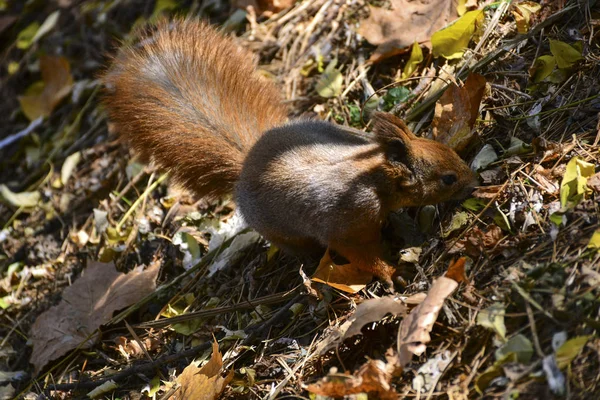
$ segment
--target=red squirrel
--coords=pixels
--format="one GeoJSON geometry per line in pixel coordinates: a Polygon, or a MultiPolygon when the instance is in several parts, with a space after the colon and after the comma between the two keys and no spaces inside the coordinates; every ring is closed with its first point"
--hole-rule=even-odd
{"type": "Polygon", "coordinates": [[[403,207],[427,205],[467,197],[477,185],[475,175],[452,149],[443,144],[415,136],[400,119],[390,114],[376,113],[372,116],[374,132],[368,133],[322,121],[301,119],[288,120],[286,109],[275,86],[256,72],[252,55],[206,23],[188,19],[159,23],[155,30],[142,36],[138,44],[122,48],[104,78],[106,89],[104,104],[117,130],[146,161],[152,161],[171,172],[173,178],[200,196],[213,198],[233,193],[236,204],[247,224],[277,246],[298,253],[326,247],[334,250],[359,268],[370,272],[390,285],[394,268],[382,259],[381,226],[390,212],[403,207]]]}

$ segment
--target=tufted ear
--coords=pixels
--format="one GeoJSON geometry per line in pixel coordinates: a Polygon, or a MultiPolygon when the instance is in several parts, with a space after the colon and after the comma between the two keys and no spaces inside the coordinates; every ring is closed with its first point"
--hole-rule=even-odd
{"type": "Polygon", "coordinates": [[[392,161],[401,162],[405,164],[412,156],[412,141],[417,138],[410,130],[402,120],[391,114],[387,113],[375,112],[372,118],[374,124],[373,131],[378,142],[387,147],[388,158],[392,161]]]}

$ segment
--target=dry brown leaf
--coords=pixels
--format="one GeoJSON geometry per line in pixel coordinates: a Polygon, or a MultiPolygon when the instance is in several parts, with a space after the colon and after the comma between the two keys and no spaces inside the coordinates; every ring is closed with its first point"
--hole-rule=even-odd
{"type": "Polygon", "coordinates": [[[114,265],[95,262],[91,262],[82,275],[74,284],[64,290],[61,302],[40,315],[31,328],[31,339],[33,343],[33,349],[30,361],[34,365],[36,374],[50,361],[60,357],[81,344],[83,348],[88,348],[94,344],[96,338],[94,334],[97,328],[111,319],[114,311],[127,307],[155,290],[155,281],[159,271],[158,262],[142,272],[132,272],[125,274],[117,272],[114,265]]]}
{"type": "Polygon", "coordinates": [[[432,123],[433,133],[436,140],[448,145],[457,151],[461,151],[469,145],[473,138],[473,127],[479,114],[479,108],[486,86],[486,81],[484,77],[474,73],[469,75],[464,85],[461,87],[451,84],[441,97],[436,104],[434,119],[432,123]]]}
{"type": "Polygon", "coordinates": [[[473,197],[483,199],[492,199],[497,197],[499,193],[503,186],[501,185],[491,185],[489,186],[482,186],[477,188],[472,194],[473,197]]]}
{"type": "Polygon", "coordinates": [[[233,377],[233,370],[230,370],[225,377],[220,376],[223,369],[222,355],[221,355],[218,344],[215,339],[212,346],[213,350],[210,360],[205,365],[199,368],[194,361],[187,366],[181,374],[175,379],[180,386],[175,395],[175,399],[186,400],[213,400],[219,397],[223,390],[233,377]]]}
{"type": "Polygon", "coordinates": [[[254,8],[255,12],[259,15],[264,13],[269,14],[276,13],[285,9],[290,8],[294,4],[295,0],[234,0],[234,7],[238,8],[245,9],[250,6],[254,8]]]}
{"type": "Polygon", "coordinates": [[[368,360],[357,372],[355,375],[331,373],[318,382],[307,386],[306,389],[310,392],[324,396],[339,398],[349,395],[360,393],[375,393],[376,396],[371,397],[385,400],[398,399],[398,394],[390,385],[391,380],[396,366],[392,363],[387,364],[380,360],[368,360]]]}
{"type": "Polygon", "coordinates": [[[411,361],[413,354],[418,355],[422,354],[426,350],[426,345],[431,339],[429,334],[446,299],[458,287],[458,282],[451,278],[464,277],[464,269],[465,259],[462,258],[449,266],[448,273],[451,277],[443,276],[435,280],[423,302],[411,311],[411,313],[401,322],[398,334],[398,349],[400,365],[403,368],[411,361]]]}
{"type": "Polygon", "coordinates": [[[355,293],[363,289],[373,278],[372,274],[359,269],[351,264],[347,264],[339,265],[334,263],[329,254],[328,249],[321,260],[316,272],[311,279],[315,282],[323,283],[342,291],[349,293],[355,293]]]}
{"type": "Polygon", "coordinates": [[[377,62],[404,51],[415,42],[428,45],[432,34],[446,25],[457,17],[456,2],[444,0],[391,0],[391,9],[387,10],[370,6],[370,17],[362,22],[358,31],[370,43],[378,46],[370,58],[370,62],[377,62]]]}
{"type": "Polygon", "coordinates": [[[598,172],[587,179],[586,186],[597,193],[600,193],[600,172],[598,172]]]}
{"type": "Polygon", "coordinates": [[[463,252],[473,258],[477,258],[483,253],[494,250],[494,254],[502,251],[505,247],[497,247],[498,243],[504,236],[500,227],[496,225],[489,225],[486,233],[476,226],[468,232],[466,236],[454,244],[453,247],[448,250],[449,254],[455,254],[461,252],[463,252]]]}
{"type": "MultiPolygon", "coordinates": [[[[130,357],[139,358],[145,355],[144,350],[141,346],[139,342],[135,340],[130,340],[124,336],[120,336],[114,340],[116,345],[115,348],[128,360],[130,357]]],[[[158,348],[160,342],[157,339],[148,337],[143,340],[142,343],[147,351],[152,351],[158,348]]]]}
{"type": "Polygon", "coordinates": [[[34,93],[29,93],[18,98],[24,114],[32,121],[40,117],[46,117],[50,115],[52,111],[60,102],[65,97],[69,94],[73,85],[73,79],[71,75],[69,61],[63,57],[40,56],[40,67],[43,84],[43,89],[34,93]]]}
{"type": "Polygon", "coordinates": [[[400,301],[395,299],[392,295],[383,297],[366,300],[358,305],[356,310],[351,318],[351,324],[348,329],[344,334],[342,340],[361,333],[361,328],[367,324],[376,321],[380,321],[383,317],[389,313],[395,316],[400,315],[404,315],[406,312],[406,306],[400,301]]]}

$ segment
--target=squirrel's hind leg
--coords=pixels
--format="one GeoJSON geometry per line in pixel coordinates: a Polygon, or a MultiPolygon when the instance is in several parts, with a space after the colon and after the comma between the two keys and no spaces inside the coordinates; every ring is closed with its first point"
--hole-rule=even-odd
{"type": "Polygon", "coordinates": [[[364,243],[360,241],[339,241],[331,243],[330,247],[348,260],[350,264],[361,270],[370,272],[385,284],[388,290],[393,291],[394,286],[392,278],[396,270],[394,267],[382,259],[383,250],[379,238],[375,240],[364,243]]]}

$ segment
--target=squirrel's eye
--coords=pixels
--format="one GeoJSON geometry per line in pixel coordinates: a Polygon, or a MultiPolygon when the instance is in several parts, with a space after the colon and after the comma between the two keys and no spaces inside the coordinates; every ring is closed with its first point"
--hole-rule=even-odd
{"type": "Polygon", "coordinates": [[[443,175],[441,178],[444,184],[448,185],[449,186],[453,184],[457,181],[457,176],[454,174],[446,174],[448,175],[443,175]]]}

